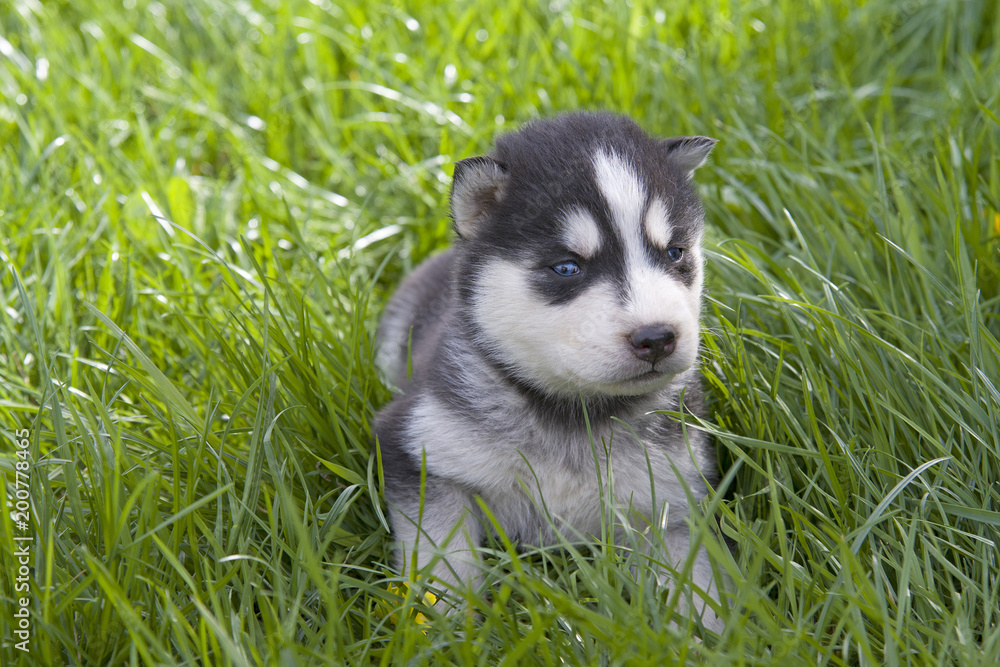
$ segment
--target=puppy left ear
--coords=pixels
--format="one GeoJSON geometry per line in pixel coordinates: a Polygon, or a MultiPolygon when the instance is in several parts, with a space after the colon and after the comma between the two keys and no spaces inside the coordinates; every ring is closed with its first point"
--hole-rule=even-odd
{"type": "Polygon", "coordinates": [[[664,146],[667,157],[687,172],[688,178],[692,177],[695,170],[704,164],[716,143],[716,139],[703,136],[694,136],[690,137],[677,137],[663,140],[662,145],[664,146]]]}
{"type": "Polygon", "coordinates": [[[451,209],[456,231],[461,238],[470,239],[476,236],[483,221],[505,195],[508,176],[506,169],[491,157],[473,157],[458,161],[455,166],[451,196],[451,209]]]}

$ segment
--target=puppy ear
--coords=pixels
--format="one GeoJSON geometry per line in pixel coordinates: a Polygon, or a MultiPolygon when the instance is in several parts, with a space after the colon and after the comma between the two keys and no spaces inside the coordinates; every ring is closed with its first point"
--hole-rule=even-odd
{"type": "Polygon", "coordinates": [[[470,239],[476,236],[482,222],[505,194],[508,177],[506,169],[490,157],[473,157],[458,161],[455,166],[451,196],[451,209],[456,231],[461,238],[470,239]]]}
{"type": "Polygon", "coordinates": [[[669,159],[686,171],[689,179],[693,176],[694,171],[704,164],[718,140],[703,136],[693,136],[691,137],[677,137],[663,140],[662,144],[669,159]]]}

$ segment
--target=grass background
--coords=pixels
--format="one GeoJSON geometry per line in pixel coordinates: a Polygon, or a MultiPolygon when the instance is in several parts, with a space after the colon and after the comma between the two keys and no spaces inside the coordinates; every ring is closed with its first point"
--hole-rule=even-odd
{"type": "Polygon", "coordinates": [[[1000,13],[992,0],[673,2],[378,3],[323,0],[9,1],[0,5],[0,463],[7,489],[0,497],[0,654],[3,664],[627,664],[996,665],[1000,659],[1000,261],[1000,13]],[[688,624],[670,625],[673,603],[618,551],[542,551],[520,558],[499,544],[490,562],[501,572],[490,600],[471,599],[478,616],[439,617],[394,584],[368,424],[388,396],[372,368],[370,340],[380,305],[409,268],[450,239],[445,199],[453,160],[486,151],[493,135],[532,117],[579,107],[629,112],[656,135],[704,133],[721,139],[710,166],[698,172],[710,226],[704,367],[710,410],[702,427],[714,433],[725,477],[707,508],[736,547],[732,554],[708,540],[714,564],[733,579],[723,635],[703,638],[688,624]],[[18,536],[31,535],[30,656],[14,648],[18,536]],[[30,528],[22,532],[13,521],[17,430],[30,431],[30,528]]]}

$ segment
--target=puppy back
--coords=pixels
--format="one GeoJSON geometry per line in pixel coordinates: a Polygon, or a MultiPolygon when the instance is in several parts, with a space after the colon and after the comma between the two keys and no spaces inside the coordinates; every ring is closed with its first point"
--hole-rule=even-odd
{"type": "Polygon", "coordinates": [[[412,372],[417,375],[426,363],[438,333],[448,318],[452,307],[452,268],[454,264],[455,250],[448,250],[423,262],[409,275],[389,301],[382,316],[376,338],[378,366],[388,381],[398,387],[404,387],[408,382],[408,359],[412,359],[412,372]]]}

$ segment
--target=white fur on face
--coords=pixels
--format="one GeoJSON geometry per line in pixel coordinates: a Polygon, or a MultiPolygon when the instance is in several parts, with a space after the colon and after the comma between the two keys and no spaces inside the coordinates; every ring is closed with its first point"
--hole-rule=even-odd
{"type": "Polygon", "coordinates": [[[580,208],[574,208],[562,216],[561,222],[564,227],[563,238],[568,248],[583,258],[591,258],[597,253],[601,245],[601,235],[597,224],[593,217],[586,211],[580,208]]]}
{"type": "Polygon", "coordinates": [[[657,197],[652,200],[647,211],[644,222],[645,231],[647,236],[654,245],[661,250],[665,250],[669,248],[672,234],[672,230],[670,225],[668,212],[662,200],[657,197]]]}
{"type": "MultiPolygon", "coordinates": [[[[484,267],[478,279],[474,309],[488,346],[497,351],[499,357],[541,388],[560,395],[595,394],[630,395],[657,390],[697,361],[701,284],[700,248],[689,248],[697,268],[694,282],[690,288],[655,266],[647,256],[644,232],[656,246],[668,247],[672,233],[664,202],[654,199],[644,220],[646,188],[631,165],[615,154],[599,151],[593,156],[597,187],[606,201],[625,253],[626,299],[610,281],[595,283],[566,303],[551,306],[530,288],[530,268],[508,260],[495,259],[484,267]],[[655,368],[634,356],[629,338],[638,328],[652,325],[670,325],[677,334],[676,348],[670,356],[659,361],[655,368]]],[[[574,211],[564,219],[564,238],[574,251],[589,251],[601,237],[593,217],[585,211],[574,211]]]]}
{"type": "MultiPolygon", "coordinates": [[[[595,174],[599,190],[609,205],[613,219],[620,231],[637,230],[646,199],[646,190],[632,166],[615,154],[599,150],[594,157],[595,174]]],[[[628,241],[628,235],[622,235],[628,241]]]]}

